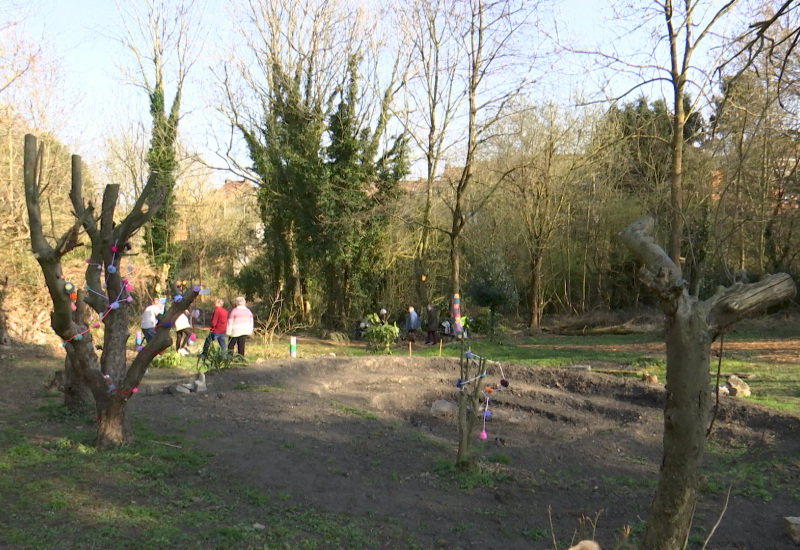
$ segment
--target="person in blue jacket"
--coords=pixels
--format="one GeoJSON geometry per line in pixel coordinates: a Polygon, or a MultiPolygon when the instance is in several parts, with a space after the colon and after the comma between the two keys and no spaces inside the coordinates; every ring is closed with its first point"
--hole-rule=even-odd
{"type": "Polygon", "coordinates": [[[416,332],[421,326],[420,319],[413,306],[408,306],[408,312],[405,323],[406,339],[410,342],[415,342],[416,332]]]}

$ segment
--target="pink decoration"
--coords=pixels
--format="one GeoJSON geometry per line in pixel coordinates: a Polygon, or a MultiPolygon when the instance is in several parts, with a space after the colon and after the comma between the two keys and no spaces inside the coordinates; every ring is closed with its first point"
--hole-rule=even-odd
{"type": "Polygon", "coordinates": [[[132,387],[131,393],[135,394],[136,393],[138,392],[138,387],[134,387],[133,389],[132,387]]]}
{"type": "Polygon", "coordinates": [[[112,245],[111,247],[111,251],[114,252],[116,252],[118,249],[116,245],[112,245]]]}
{"type": "Polygon", "coordinates": [[[72,311],[76,311],[77,308],[75,303],[73,302],[71,302],[70,305],[70,307],[72,311]]]}
{"type": "Polygon", "coordinates": [[[486,440],[488,436],[485,430],[484,430],[479,434],[479,438],[482,440],[486,440]]]}
{"type": "Polygon", "coordinates": [[[131,292],[133,290],[133,286],[129,283],[125,285],[125,289],[127,292],[131,292]]]}
{"type": "Polygon", "coordinates": [[[100,323],[99,322],[95,322],[92,326],[92,328],[98,328],[100,327],[100,323]]]}

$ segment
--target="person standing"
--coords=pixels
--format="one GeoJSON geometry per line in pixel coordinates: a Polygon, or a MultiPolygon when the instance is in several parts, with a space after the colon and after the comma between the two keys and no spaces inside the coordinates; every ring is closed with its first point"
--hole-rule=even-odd
{"type": "Polygon", "coordinates": [[[419,316],[416,312],[413,306],[408,306],[408,313],[406,317],[405,325],[406,335],[406,339],[410,342],[414,343],[416,335],[416,330],[420,328],[420,321],[419,316]]]}
{"type": "Polygon", "coordinates": [[[219,344],[221,352],[226,353],[227,348],[225,340],[227,327],[228,313],[224,307],[224,303],[222,299],[216,299],[214,303],[215,307],[212,316],[210,327],[210,331],[204,342],[203,349],[201,353],[201,357],[206,357],[212,342],[215,341],[219,344]]]}
{"type": "Polygon", "coordinates": [[[176,337],[175,341],[176,351],[181,354],[184,355],[188,354],[188,350],[184,349],[188,346],[190,336],[192,332],[192,326],[190,320],[190,314],[188,310],[186,310],[180,314],[175,321],[174,325],[176,332],[176,337]]]}
{"type": "Polygon", "coordinates": [[[158,298],[152,300],[151,304],[144,311],[141,317],[140,326],[142,332],[146,343],[148,343],[155,338],[156,332],[155,328],[158,322],[158,318],[163,312],[163,306],[158,298]]]}
{"type": "Polygon", "coordinates": [[[438,339],[437,335],[439,323],[437,311],[432,304],[427,304],[427,313],[426,326],[427,330],[426,345],[433,345],[437,343],[438,339]]]}
{"type": "Polygon", "coordinates": [[[229,338],[228,343],[228,352],[232,351],[236,347],[239,354],[245,356],[245,343],[246,337],[253,333],[254,325],[254,320],[252,312],[246,306],[246,300],[242,297],[237,297],[234,302],[236,307],[232,309],[228,316],[226,333],[229,338]]]}

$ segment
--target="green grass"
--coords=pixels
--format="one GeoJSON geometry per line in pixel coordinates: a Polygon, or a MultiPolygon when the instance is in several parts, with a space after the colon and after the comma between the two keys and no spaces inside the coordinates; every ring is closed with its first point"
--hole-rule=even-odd
{"type": "Polygon", "coordinates": [[[478,487],[495,487],[497,484],[512,481],[512,477],[494,465],[481,461],[477,462],[467,469],[463,469],[457,466],[454,461],[447,459],[438,459],[433,462],[432,467],[433,472],[437,474],[439,478],[447,483],[455,485],[464,491],[468,491],[478,487]]]}
{"type": "Polygon", "coordinates": [[[153,432],[143,422],[134,422],[135,440],[131,445],[113,451],[98,451],[91,446],[92,430],[77,429],[67,415],[53,414],[56,406],[37,412],[39,420],[20,427],[5,427],[0,433],[0,521],[11,527],[0,530],[0,547],[16,546],[27,549],[69,548],[80,549],[102,548],[112,550],[147,548],[211,549],[242,548],[296,548],[309,549],[346,548],[379,548],[384,531],[396,532],[396,528],[382,524],[379,520],[319,511],[312,507],[293,504],[290,492],[268,493],[255,488],[219,483],[197,475],[208,464],[209,454],[196,448],[179,436],[164,437],[153,432]]]}
{"type": "Polygon", "coordinates": [[[360,409],[356,407],[349,406],[333,401],[329,402],[333,408],[339,411],[355,416],[366,419],[376,420],[379,418],[374,413],[360,409]]]}

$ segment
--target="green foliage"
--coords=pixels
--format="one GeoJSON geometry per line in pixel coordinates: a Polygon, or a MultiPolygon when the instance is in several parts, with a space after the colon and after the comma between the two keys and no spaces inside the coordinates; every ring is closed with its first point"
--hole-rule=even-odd
{"type": "Polygon", "coordinates": [[[154,357],[151,362],[150,365],[155,368],[176,368],[180,367],[182,357],[177,353],[173,351],[168,351],[154,357]]]}
{"type": "Polygon", "coordinates": [[[202,372],[213,371],[219,371],[241,366],[247,366],[246,358],[240,354],[219,349],[217,347],[211,346],[205,356],[199,358],[197,366],[197,370],[202,372]]]}
{"type": "Polygon", "coordinates": [[[388,324],[381,323],[378,315],[373,313],[367,319],[369,325],[363,333],[363,337],[366,342],[366,348],[369,353],[378,354],[392,354],[391,347],[399,336],[399,328],[396,323],[388,324]]]}
{"type": "Polygon", "coordinates": [[[405,138],[395,137],[386,151],[381,151],[392,94],[387,90],[374,130],[362,116],[364,95],[359,81],[358,56],[350,55],[344,74],[348,77],[344,87],[324,94],[329,99],[321,100],[300,77],[284,73],[279,63],[274,66],[269,99],[265,103],[264,123],[250,129],[242,128],[254,169],[261,179],[259,197],[265,232],[265,245],[270,252],[258,264],[238,278],[244,290],[260,288],[260,295],[284,301],[287,309],[297,309],[302,275],[303,292],[318,288],[323,322],[328,328],[346,329],[353,312],[365,309],[380,287],[386,262],[383,258],[389,222],[389,208],[399,195],[399,182],[407,172],[405,138]]]}
{"type": "Polygon", "coordinates": [[[175,186],[178,163],[176,149],[177,130],[179,118],[181,90],[180,85],[171,106],[167,112],[163,83],[159,78],[150,93],[150,111],[152,119],[152,133],[150,147],[147,153],[147,161],[150,174],[154,175],[157,188],[161,188],[164,198],[161,205],[145,228],[145,242],[155,264],[169,263],[174,266],[176,258],[175,253],[171,248],[174,229],[177,225],[178,215],[175,210],[173,190],[175,186]]]}
{"type": "Polygon", "coordinates": [[[501,256],[495,253],[490,253],[481,259],[475,268],[469,281],[465,286],[465,292],[478,306],[488,307],[490,311],[489,334],[493,335],[495,326],[495,313],[499,308],[513,304],[518,300],[518,296],[510,269],[501,256]]]}

